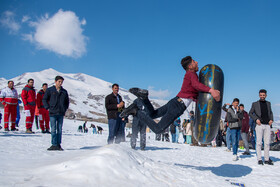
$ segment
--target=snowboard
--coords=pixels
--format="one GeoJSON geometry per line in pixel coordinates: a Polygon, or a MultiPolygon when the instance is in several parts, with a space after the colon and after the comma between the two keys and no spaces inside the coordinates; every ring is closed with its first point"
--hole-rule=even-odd
{"type": "Polygon", "coordinates": [[[208,64],[203,67],[200,71],[199,76],[199,82],[200,82],[209,87],[220,91],[221,98],[219,102],[218,102],[212,97],[210,93],[199,92],[198,98],[198,102],[196,103],[195,122],[194,132],[194,136],[198,142],[205,144],[210,143],[217,135],[220,123],[221,116],[221,112],[223,96],[224,80],[224,76],[223,72],[219,66],[212,64],[208,64]]]}

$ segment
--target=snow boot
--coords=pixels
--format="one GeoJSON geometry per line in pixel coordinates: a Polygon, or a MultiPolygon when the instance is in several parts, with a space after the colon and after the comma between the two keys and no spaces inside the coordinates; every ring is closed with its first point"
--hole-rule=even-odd
{"type": "Polygon", "coordinates": [[[48,130],[50,129],[46,129],[45,133],[50,134],[52,133],[48,130]]]}
{"type": "Polygon", "coordinates": [[[34,133],[31,129],[31,128],[27,129],[26,128],[26,133],[30,134],[34,134],[34,133]]]}
{"type": "Polygon", "coordinates": [[[9,128],[4,128],[4,131],[9,131],[9,128]]]}
{"type": "Polygon", "coordinates": [[[60,146],[62,145],[58,145],[58,150],[60,151],[64,151],[64,149],[60,146]]]}
{"type": "Polygon", "coordinates": [[[144,89],[136,88],[131,88],[130,87],[129,92],[133,94],[139,98],[141,99],[145,99],[148,98],[148,90],[144,89]]]}
{"type": "Polygon", "coordinates": [[[59,147],[54,145],[53,145],[46,150],[50,151],[54,151],[59,150],[59,147]]]}
{"type": "Polygon", "coordinates": [[[274,165],[273,161],[270,159],[269,160],[264,162],[266,164],[270,165],[274,165]]]}
{"type": "Polygon", "coordinates": [[[262,160],[259,160],[258,163],[260,165],[264,165],[262,160]]]}
{"type": "Polygon", "coordinates": [[[134,103],[132,104],[127,108],[125,108],[121,114],[118,116],[121,118],[125,118],[129,116],[130,115],[131,115],[135,116],[137,113],[138,109],[137,104],[134,103]]]}
{"type": "Polygon", "coordinates": [[[16,128],[12,128],[11,131],[18,131],[18,129],[16,128]]]}

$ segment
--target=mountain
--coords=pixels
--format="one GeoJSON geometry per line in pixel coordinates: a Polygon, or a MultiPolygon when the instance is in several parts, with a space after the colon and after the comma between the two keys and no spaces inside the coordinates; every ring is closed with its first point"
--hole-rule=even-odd
{"type": "MultiPolygon", "coordinates": [[[[40,90],[43,83],[47,83],[50,86],[54,85],[54,80],[55,76],[60,75],[64,77],[64,81],[63,86],[68,92],[70,99],[70,104],[69,109],[66,114],[66,117],[74,119],[86,119],[98,121],[106,122],[105,97],[112,92],[111,85],[113,84],[92,76],[81,73],[71,74],[73,73],[61,73],[51,68],[38,72],[28,72],[16,77],[11,79],[15,82],[15,87],[20,95],[23,88],[27,83],[30,78],[34,79],[34,86],[37,93],[40,90]]],[[[119,95],[120,94],[128,107],[136,97],[125,89],[120,87],[119,95]]],[[[167,102],[164,100],[151,100],[155,107],[160,107],[167,102]]],[[[4,78],[0,78],[0,90],[7,86],[7,80],[4,78]]]]}

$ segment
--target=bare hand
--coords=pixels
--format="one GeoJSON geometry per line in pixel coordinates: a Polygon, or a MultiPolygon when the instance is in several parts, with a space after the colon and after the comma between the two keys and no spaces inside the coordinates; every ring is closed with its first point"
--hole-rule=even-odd
{"type": "Polygon", "coordinates": [[[272,125],[273,121],[271,119],[269,122],[270,127],[272,125]]]}
{"type": "Polygon", "coordinates": [[[218,102],[220,101],[220,91],[219,90],[215,90],[211,88],[209,91],[215,100],[218,102]]]}
{"type": "Polygon", "coordinates": [[[257,125],[261,125],[261,122],[258,118],[256,121],[257,125]]]}
{"type": "Polygon", "coordinates": [[[124,106],[124,102],[122,100],[117,106],[117,108],[122,108],[124,106]]]}

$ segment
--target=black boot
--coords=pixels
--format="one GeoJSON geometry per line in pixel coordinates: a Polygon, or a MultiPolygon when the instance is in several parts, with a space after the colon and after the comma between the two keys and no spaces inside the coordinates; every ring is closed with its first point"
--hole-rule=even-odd
{"type": "Polygon", "coordinates": [[[118,116],[121,118],[125,118],[129,116],[130,115],[136,116],[135,115],[137,114],[138,108],[136,104],[135,103],[131,104],[128,108],[125,108],[121,114],[118,116]]]}
{"type": "Polygon", "coordinates": [[[145,99],[148,98],[148,90],[144,89],[136,88],[131,88],[130,87],[129,92],[133,94],[139,98],[141,99],[145,99]]]}
{"type": "Polygon", "coordinates": [[[56,151],[60,149],[58,146],[53,145],[46,150],[50,151],[56,151]]]}

